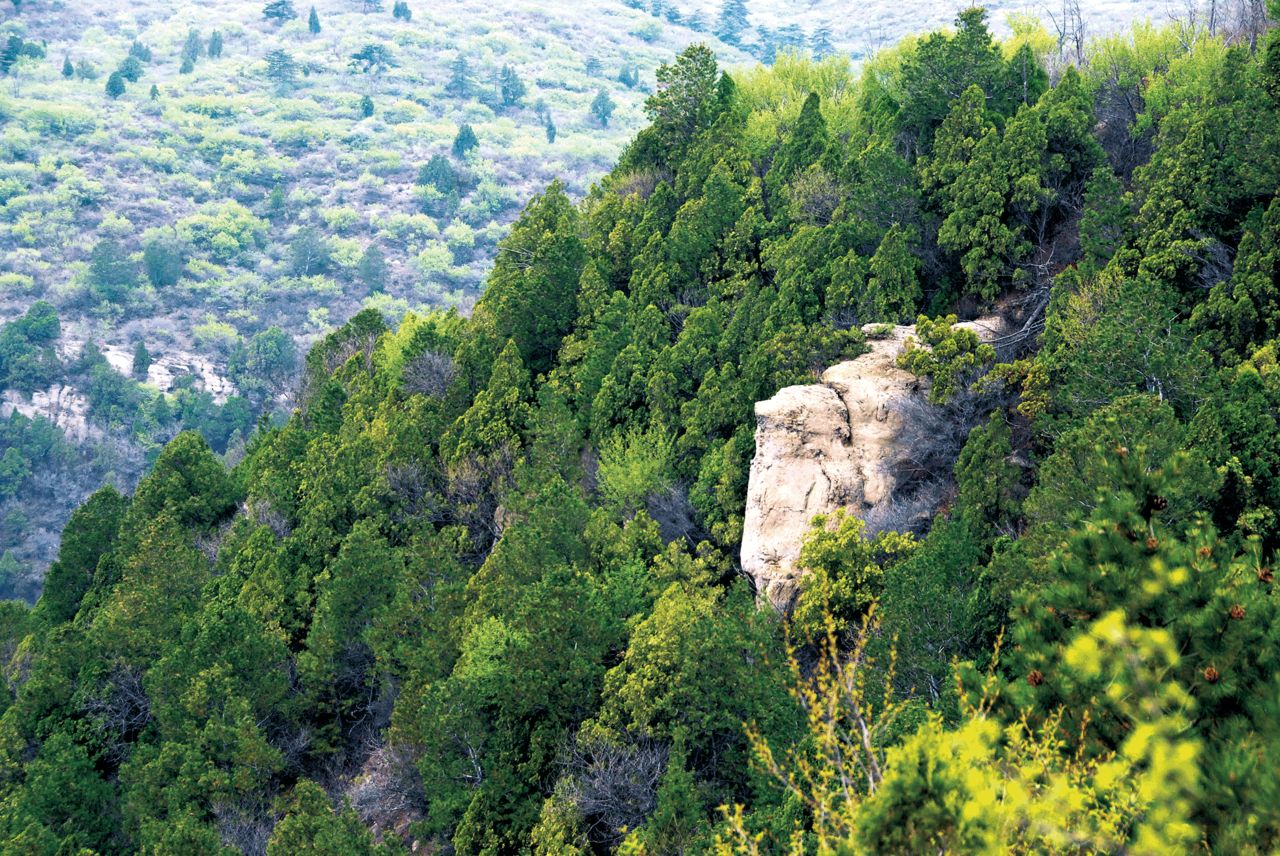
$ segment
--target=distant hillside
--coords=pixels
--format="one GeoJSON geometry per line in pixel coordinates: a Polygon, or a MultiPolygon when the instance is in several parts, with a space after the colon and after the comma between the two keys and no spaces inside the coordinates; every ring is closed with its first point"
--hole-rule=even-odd
{"type": "Polygon", "coordinates": [[[315,3],[315,33],[308,3],[28,2],[4,6],[0,43],[8,56],[0,99],[0,320],[16,320],[39,299],[52,304],[60,318],[58,370],[8,383],[0,413],[48,418],[77,441],[54,456],[39,426],[11,425],[3,439],[40,471],[43,489],[29,481],[10,500],[25,509],[18,517],[0,515],[0,547],[37,571],[49,560],[66,513],[105,477],[129,489],[147,459],[181,427],[198,427],[219,451],[234,450],[260,412],[288,404],[296,353],[369,302],[397,318],[411,307],[470,306],[501,238],[527,198],[557,178],[576,197],[609,168],[640,125],[656,67],[692,41],[710,41],[730,62],[750,59],[708,35],[605,0],[575,4],[458,2],[384,5],[334,0],[315,3]],[[141,345],[150,362],[131,380],[132,354],[141,345]],[[295,343],[282,354],[278,330],[295,343]]]}

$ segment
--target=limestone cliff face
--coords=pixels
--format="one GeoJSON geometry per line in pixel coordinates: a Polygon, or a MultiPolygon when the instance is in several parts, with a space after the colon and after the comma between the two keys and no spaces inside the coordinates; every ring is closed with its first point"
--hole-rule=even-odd
{"type": "MultiPolygon", "coordinates": [[[[770,399],[756,403],[756,452],[750,470],[741,553],[742,568],[755,582],[759,595],[781,611],[788,611],[795,600],[802,572],[795,564],[813,516],[843,507],[861,517],[892,497],[897,484],[886,465],[894,454],[903,419],[894,405],[897,399],[922,393],[921,380],[895,364],[907,338],[914,334],[914,326],[897,326],[868,341],[869,352],[825,370],[818,384],[786,387],[770,399]]],[[[993,318],[968,325],[986,339],[998,327],[993,318]]]]}

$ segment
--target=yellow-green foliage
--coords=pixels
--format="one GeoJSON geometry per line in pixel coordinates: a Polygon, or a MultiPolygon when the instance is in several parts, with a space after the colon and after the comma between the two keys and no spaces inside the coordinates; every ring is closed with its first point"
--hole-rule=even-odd
{"type": "Polygon", "coordinates": [[[842,631],[861,618],[880,594],[883,575],[914,552],[919,545],[911,534],[883,531],[870,538],[865,537],[865,522],[844,508],[830,515],[817,515],[801,549],[798,565],[806,571],[792,620],[792,628],[805,640],[822,636],[828,615],[832,617],[842,631]]]}
{"type": "Polygon", "coordinates": [[[898,365],[917,375],[932,380],[928,398],[935,404],[944,403],[968,384],[982,371],[993,363],[996,355],[993,347],[981,342],[976,332],[970,329],[957,326],[957,316],[951,315],[934,319],[921,315],[917,320],[915,337],[908,339],[903,353],[898,360],[898,365]]]}

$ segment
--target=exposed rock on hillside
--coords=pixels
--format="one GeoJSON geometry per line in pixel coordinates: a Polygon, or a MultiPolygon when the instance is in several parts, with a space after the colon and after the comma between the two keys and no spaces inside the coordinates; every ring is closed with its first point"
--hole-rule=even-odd
{"type": "MultiPolygon", "coordinates": [[[[815,515],[846,507],[861,518],[892,498],[897,484],[888,466],[903,428],[902,416],[894,401],[922,393],[922,380],[895,365],[907,338],[914,334],[915,326],[879,327],[866,354],[827,369],[817,384],[786,387],[770,399],[756,403],[756,453],[750,470],[741,553],[742,569],[752,577],[760,594],[781,611],[788,611],[795,600],[802,571],[796,565],[801,545],[815,515]]],[[[991,318],[965,324],[988,340],[999,330],[999,320],[991,318]]]]}

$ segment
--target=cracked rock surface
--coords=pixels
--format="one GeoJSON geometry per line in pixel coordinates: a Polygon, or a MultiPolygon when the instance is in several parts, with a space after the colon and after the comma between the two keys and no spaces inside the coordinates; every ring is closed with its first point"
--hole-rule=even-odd
{"type": "MultiPolygon", "coordinates": [[[[860,517],[892,497],[896,484],[885,463],[892,457],[902,425],[895,399],[920,393],[922,380],[895,365],[907,338],[914,335],[915,326],[876,327],[877,338],[868,338],[869,352],[828,368],[816,384],[785,387],[770,399],[756,403],[756,450],[750,470],[741,551],[741,567],[754,580],[758,594],[780,611],[788,612],[794,603],[803,571],[795,564],[813,517],[843,507],[860,517]]],[[[993,318],[965,324],[987,340],[998,327],[993,318]]]]}

